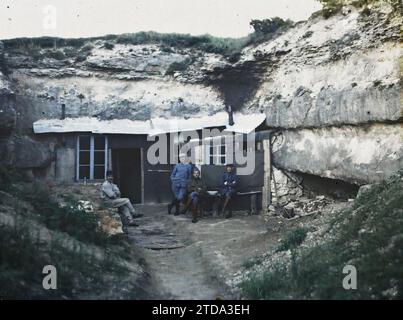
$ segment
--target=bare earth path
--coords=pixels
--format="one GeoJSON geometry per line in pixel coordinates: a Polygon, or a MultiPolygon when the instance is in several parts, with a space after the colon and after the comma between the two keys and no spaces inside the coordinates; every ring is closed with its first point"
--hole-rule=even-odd
{"type": "Polygon", "coordinates": [[[128,229],[129,237],[139,246],[144,248],[144,256],[151,275],[156,297],[163,299],[222,299],[239,298],[237,292],[230,289],[227,284],[234,272],[238,271],[243,262],[249,258],[265,252],[277,242],[277,238],[267,232],[262,216],[248,216],[239,214],[230,219],[206,217],[202,219],[196,224],[192,224],[189,217],[168,215],[165,206],[142,206],[137,209],[146,216],[137,220],[140,226],[128,229]]]}

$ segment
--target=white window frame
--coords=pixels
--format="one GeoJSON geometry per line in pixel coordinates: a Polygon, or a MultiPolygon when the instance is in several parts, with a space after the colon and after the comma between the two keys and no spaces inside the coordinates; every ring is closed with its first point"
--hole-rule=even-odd
{"type": "Polygon", "coordinates": [[[85,179],[80,179],[79,175],[80,173],[80,151],[89,151],[87,150],[80,150],[80,137],[90,137],[90,176],[88,180],[101,180],[105,179],[106,175],[106,171],[108,170],[108,137],[106,136],[102,136],[106,139],[105,140],[104,150],[95,150],[95,145],[94,141],[96,136],[94,135],[79,135],[77,136],[76,145],[76,181],[82,181],[85,179]],[[95,151],[104,151],[104,175],[103,179],[94,179],[94,169],[96,165],[94,163],[94,157],[95,151]]]}
{"type": "Polygon", "coordinates": [[[225,142],[225,138],[224,136],[220,136],[220,137],[209,138],[205,139],[204,144],[204,159],[203,163],[206,165],[214,165],[225,166],[227,163],[227,154],[228,150],[227,146],[225,142]],[[211,154],[211,148],[213,148],[213,154],[211,154]],[[216,141],[217,139],[221,140],[217,143],[216,141]],[[222,147],[224,147],[224,152],[222,152],[222,147]],[[212,158],[213,162],[210,162],[211,158],[212,158]],[[222,159],[224,159],[224,162],[222,163],[222,159]]]}

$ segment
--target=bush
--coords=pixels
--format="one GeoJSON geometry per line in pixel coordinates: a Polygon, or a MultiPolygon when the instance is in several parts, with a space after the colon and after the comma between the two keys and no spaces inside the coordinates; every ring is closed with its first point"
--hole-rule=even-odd
{"type": "Polygon", "coordinates": [[[31,185],[26,185],[22,188],[21,193],[25,201],[31,203],[40,216],[40,221],[46,225],[50,229],[65,232],[77,239],[80,240],[97,244],[106,244],[107,236],[102,232],[98,230],[98,218],[95,214],[87,212],[79,208],[77,201],[70,197],[66,199],[66,203],[62,206],[51,198],[49,188],[43,183],[36,182],[31,185]]]}
{"type": "Polygon", "coordinates": [[[79,207],[78,202],[71,197],[65,199],[66,203],[62,206],[51,197],[51,191],[49,186],[42,182],[27,183],[22,181],[22,176],[15,171],[0,170],[0,175],[0,189],[9,193],[15,197],[30,203],[38,216],[40,221],[47,227],[52,230],[65,232],[76,239],[100,245],[104,245],[108,244],[109,238],[103,232],[98,229],[99,220],[96,214],[86,212],[79,207]]]}
{"type": "Polygon", "coordinates": [[[288,26],[292,24],[292,20],[282,20],[284,19],[277,17],[276,17],[269,19],[259,20],[255,19],[250,22],[250,24],[254,29],[254,31],[258,34],[271,34],[275,32],[281,28],[281,27],[288,26]]]}
{"type": "MultiPolygon", "coordinates": [[[[323,7],[321,11],[319,11],[323,17],[328,18],[338,13],[344,5],[350,4],[358,8],[365,7],[363,14],[368,14],[369,10],[367,7],[368,5],[373,4],[385,2],[389,3],[392,7],[401,12],[401,0],[318,0],[322,5],[323,7]]],[[[316,16],[316,12],[314,15],[316,16]]]]}
{"type": "Polygon", "coordinates": [[[74,47],[68,47],[64,48],[64,53],[67,59],[68,58],[74,58],[76,57],[78,53],[78,49],[74,47]]]}
{"type": "MultiPolygon", "coordinates": [[[[310,299],[403,299],[403,293],[403,226],[403,195],[401,191],[403,187],[403,173],[402,171],[388,181],[374,186],[357,199],[353,209],[341,212],[333,219],[328,231],[332,233],[333,239],[319,245],[292,251],[291,262],[287,263],[280,261],[276,262],[273,268],[261,274],[255,274],[239,285],[249,297],[266,299],[279,298],[310,299]],[[349,263],[356,267],[358,275],[358,290],[345,290],[342,286],[343,275],[342,270],[349,263]]],[[[283,243],[283,249],[294,246],[302,240],[303,231],[292,233],[283,243]]]]}
{"type": "Polygon", "coordinates": [[[192,48],[201,50],[206,52],[227,55],[231,55],[237,50],[241,50],[247,43],[247,38],[234,39],[232,38],[219,38],[208,35],[194,36],[187,34],[178,34],[174,33],[170,34],[163,34],[155,32],[140,32],[132,34],[125,34],[117,36],[116,43],[131,44],[136,45],[148,43],[161,44],[162,51],[167,52],[172,52],[172,47],[179,48],[192,48]]]}
{"type": "Polygon", "coordinates": [[[0,166],[0,190],[2,191],[9,192],[12,188],[13,183],[18,182],[23,180],[23,177],[20,171],[14,168],[5,166],[0,166]]]}
{"type": "Polygon", "coordinates": [[[92,49],[95,47],[91,44],[87,44],[81,48],[78,52],[78,54],[75,60],[77,62],[82,62],[86,60],[89,55],[91,55],[92,51],[92,49]]]}
{"type": "Polygon", "coordinates": [[[193,61],[189,58],[186,58],[186,59],[180,62],[173,62],[168,68],[166,72],[166,75],[172,75],[177,71],[185,71],[189,66],[192,62],[193,61]]]}
{"type": "Polygon", "coordinates": [[[305,239],[307,235],[308,230],[305,228],[300,227],[287,234],[285,238],[285,239],[282,240],[277,250],[278,252],[283,251],[294,249],[300,245],[305,239]]]}
{"type": "Polygon", "coordinates": [[[141,288],[137,287],[137,281],[127,281],[133,273],[132,267],[125,267],[136,257],[132,246],[125,235],[120,235],[109,237],[98,229],[98,216],[80,209],[76,200],[71,197],[65,197],[63,206],[53,199],[51,189],[48,185],[42,182],[25,182],[18,170],[0,167],[0,189],[12,195],[14,199],[4,194],[6,201],[0,198],[0,203],[14,212],[15,226],[0,224],[0,299],[57,299],[80,298],[82,293],[87,297],[96,297],[100,295],[115,298],[138,298],[143,292],[141,288]],[[42,270],[44,266],[49,264],[57,267],[57,290],[42,290],[42,270]],[[87,255],[84,246],[88,249],[94,248],[105,255],[87,255]],[[47,229],[56,231],[48,234],[47,229]],[[38,235],[44,235],[43,239],[38,235]]]}
{"type": "Polygon", "coordinates": [[[107,49],[108,50],[112,50],[114,48],[114,44],[110,42],[105,42],[103,46],[103,48],[107,49]]]}
{"type": "Polygon", "coordinates": [[[278,264],[273,268],[272,272],[265,272],[261,275],[257,275],[248,280],[241,283],[240,287],[245,295],[246,294],[249,299],[283,299],[285,298],[283,294],[285,290],[291,290],[287,269],[286,265],[282,264],[278,264]]]}
{"type": "Polygon", "coordinates": [[[67,58],[63,51],[59,49],[60,50],[47,50],[44,55],[50,58],[52,58],[58,60],[63,60],[67,58]]]}
{"type": "MultiPolygon", "coordinates": [[[[255,28],[255,32],[243,38],[221,38],[208,35],[193,36],[189,34],[179,34],[175,33],[165,34],[154,32],[141,32],[116,35],[108,35],[103,37],[99,37],[74,39],[67,39],[48,37],[36,38],[34,39],[24,38],[4,40],[4,45],[7,50],[31,54],[27,51],[29,46],[34,46],[39,53],[41,49],[46,49],[68,47],[79,50],[77,56],[76,61],[81,62],[85,61],[93,47],[89,42],[100,40],[105,41],[104,48],[112,50],[115,43],[136,45],[145,44],[156,44],[160,45],[163,52],[174,52],[173,48],[191,48],[210,53],[214,53],[223,55],[231,62],[235,62],[240,58],[240,53],[245,46],[262,42],[267,40],[275,34],[278,30],[286,28],[292,24],[291,20],[284,20],[275,16],[275,18],[260,20],[252,20],[251,24],[255,28]]],[[[66,58],[62,56],[63,52],[59,53],[51,53],[55,58],[60,60],[66,58]]],[[[70,57],[69,53],[65,51],[64,54],[70,57]]],[[[40,59],[40,55],[36,54],[36,58],[40,59]]]]}
{"type": "Polygon", "coordinates": [[[79,50],[79,53],[90,53],[94,47],[92,44],[89,43],[85,45],[79,50]]]}
{"type": "Polygon", "coordinates": [[[109,253],[101,261],[80,252],[79,248],[74,251],[66,250],[63,246],[63,239],[52,239],[51,243],[42,243],[32,237],[30,228],[19,223],[18,228],[0,227],[0,299],[50,299],[73,298],[78,294],[86,293],[95,296],[106,290],[110,285],[105,275],[112,276],[117,280],[119,275],[125,275],[130,271],[120,266],[117,262],[121,257],[119,252],[114,248],[109,248],[109,253]],[[42,269],[47,264],[54,265],[57,269],[57,290],[42,290],[42,269]]]}
{"type": "Polygon", "coordinates": [[[326,19],[334,15],[339,12],[343,6],[343,0],[319,0],[321,3],[323,7],[322,12],[323,17],[327,18],[326,19]]]}
{"type": "Polygon", "coordinates": [[[250,259],[249,259],[242,264],[242,266],[246,269],[250,269],[257,265],[259,265],[264,261],[264,257],[262,256],[257,256],[250,259]]]}

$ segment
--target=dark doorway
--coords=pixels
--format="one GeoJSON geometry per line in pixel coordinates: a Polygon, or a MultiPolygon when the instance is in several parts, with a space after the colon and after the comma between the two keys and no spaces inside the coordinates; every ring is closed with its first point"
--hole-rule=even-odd
{"type": "Polygon", "coordinates": [[[141,148],[132,148],[130,149],[112,149],[112,169],[114,173],[115,182],[119,187],[121,191],[123,197],[129,198],[133,203],[142,203],[142,176],[141,153],[141,148]]]}

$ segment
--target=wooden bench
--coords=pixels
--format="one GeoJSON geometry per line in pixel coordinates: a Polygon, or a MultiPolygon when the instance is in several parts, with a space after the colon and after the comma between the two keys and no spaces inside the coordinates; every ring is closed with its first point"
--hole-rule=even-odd
{"type": "MultiPolygon", "coordinates": [[[[260,210],[258,209],[259,205],[258,200],[258,195],[263,193],[261,191],[250,191],[246,192],[237,192],[234,197],[249,197],[249,210],[248,215],[254,215],[259,214],[260,210]]],[[[213,195],[206,193],[201,198],[201,208],[202,216],[205,216],[205,210],[206,212],[205,203],[207,201],[211,201],[212,211],[212,216],[217,216],[219,212],[220,206],[221,197],[219,194],[213,195]]],[[[215,190],[208,190],[211,191],[217,191],[215,190]]]]}

